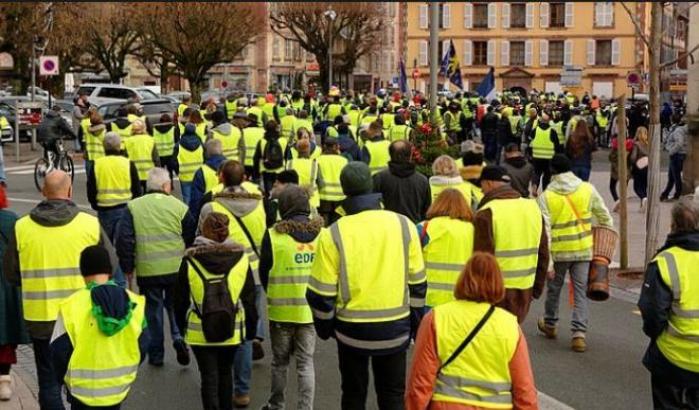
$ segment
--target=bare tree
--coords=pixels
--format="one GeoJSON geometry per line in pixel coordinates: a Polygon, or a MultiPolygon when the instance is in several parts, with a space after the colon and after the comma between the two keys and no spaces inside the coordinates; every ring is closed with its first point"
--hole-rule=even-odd
{"type": "Polygon", "coordinates": [[[381,14],[381,4],[377,2],[344,2],[322,3],[304,2],[306,3],[285,2],[273,4],[270,16],[272,30],[283,38],[298,41],[301,47],[315,56],[319,66],[320,81],[325,88],[328,83],[328,52],[332,50],[333,69],[342,74],[352,73],[359,58],[374,51],[378,44],[383,26],[383,20],[381,14]],[[326,13],[330,10],[334,11],[336,17],[332,20],[326,13]]]}
{"type": "Polygon", "coordinates": [[[205,84],[207,72],[217,64],[232,61],[264,28],[265,7],[263,3],[202,3],[163,2],[142,4],[134,12],[140,37],[147,41],[161,53],[171,59],[171,64],[190,82],[190,90],[194,100],[199,100],[202,88],[205,84]]]}

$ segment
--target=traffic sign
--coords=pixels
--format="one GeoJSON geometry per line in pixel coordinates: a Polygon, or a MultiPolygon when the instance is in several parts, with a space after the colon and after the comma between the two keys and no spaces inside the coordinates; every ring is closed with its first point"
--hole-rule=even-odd
{"type": "Polygon", "coordinates": [[[221,87],[224,89],[226,89],[228,86],[228,82],[225,80],[224,79],[221,83],[221,87]]]}
{"type": "Polygon", "coordinates": [[[419,78],[421,74],[419,69],[418,68],[414,68],[412,72],[412,77],[415,79],[419,78]]]}
{"type": "Polygon", "coordinates": [[[560,86],[565,87],[577,87],[581,85],[582,75],[583,69],[578,66],[564,66],[561,72],[560,86]]]}
{"type": "Polygon", "coordinates": [[[42,109],[42,104],[39,102],[18,102],[17,105],[18,118],[20,126],[37,126],[41,123],[43,114],[42,109]]]}
{"type": "Polygon", "coordinates": [[[45,76],[51,76],[59,74],[59,61],[58,56],[41,56],[39,60],[39,74],[45,76]]]}
{"type": "Polygon", "coordinates": [[[630,87],[636,89],[640,88],[641,84],[643,80],[641,75],[637,72],[629,72],[626,78],[628,87],[630,87]]]}

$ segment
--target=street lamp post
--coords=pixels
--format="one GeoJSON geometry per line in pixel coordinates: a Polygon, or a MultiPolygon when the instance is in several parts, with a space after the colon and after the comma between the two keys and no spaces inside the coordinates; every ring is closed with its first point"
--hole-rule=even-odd
{"type": "Polygon", "coordinates": [[[323,14],[328,18],[329,22],[328,27],[328,93],[332,87],[333,75],[332,59],[333,33],[333,25],[335,19],[337,15],[335,11],[330,9],[323,14]]]}

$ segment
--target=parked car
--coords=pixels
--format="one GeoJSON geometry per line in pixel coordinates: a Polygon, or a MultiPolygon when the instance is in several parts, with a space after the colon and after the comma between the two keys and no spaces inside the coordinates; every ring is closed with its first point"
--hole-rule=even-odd
{"type": "Polygon", "coordinates": [[[163,97],[179,104],[182,100],[184,96],[190,95],[190,93],[189,92],[181,91],[177,91],[166,94],[163,97]]]}
{"type": "MultiPolygon", "coordinates": [[[[167,113],[171,115],[175,112],[176,106],[166,99],[155,99],[151,100],[145,100],[140,102],[143,108],[144,113],[151,125],[159,123],[160,117],[163,113],[167,113]]],[[[125,99],[118,101],[113,101],[106,103],[97,106],[97,112],[102,115],[105,123],[106,124],[113,122],[117,117],[117,110],[128,103],[125,99]]]]}
{"type": "MultiPolygon", "coordinates": [[[[16,111],[15,107],[18,102],[30,102],[30,97],[22,96],[9,96],[7,97],[0,97],[0,116],[4,116],[8,121],[10,125],[10,130],[5,129],[1,130],[3,143],[14,139],[13,131],[16,119],[16,111]]],[[[69,126],[72,126],[72,103],[70,107],[61,104],[57,104],[61,109],[59,112],[69,126]]],[[[29,141],[31,136],[31,129],[20,129],[20,141],[29,141]]],[[[45,112],[49,109],[48,106],[47,101],[37,100],[36,102],[40,103],[43,112],[45,112]]]]}
{"type": "Polygon", "coordinates": [[[83,93],[88,94],[88,101],[92,104],[99,106],[111,102],[115,102],[122,103],[127,100],[137,100],[141,102],[148,100],[156,100],[160,98],[157,95],[148,89],[131,87],[117,84],[110,84],[89,83],[80,85],[77,91],[78,96],[83,93]]]}

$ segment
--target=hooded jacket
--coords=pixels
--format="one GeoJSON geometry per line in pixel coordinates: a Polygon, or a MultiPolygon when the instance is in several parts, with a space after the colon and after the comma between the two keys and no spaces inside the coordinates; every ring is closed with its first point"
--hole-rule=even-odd
{"type": "MultiPolygon", "coordinates": [[[[132,308],[129,304],[130,300],[126,290],[111,282],[100,285],[91,284],[87,286],[90,291],[93,307],[98,309],[93,309],[92,314],[97,320],[98,327],[103,334],[108,337],[116,335],[127,326],[132,318],[129,314],[132,308]]],[[[59,315],[50,344],[55,373],[60,381],[64,379],[71,358],[75,348],[64,326],[61,316],[59,315]]],[[[138,340],[138,345],[140,353],[140,363],[144,360],[150,340],[150,336],[146,324],[145,316],[143,322],[143,330],[138,340]]]]}
{"type": "Polygon", "coordinates": [[[213,136],[213,132],[215,131],[219,133],[227,136],[231,134],[233,129],[233,125],[227,122],[223,122],[208,130],[207,135],[208,133],[208,138],[212,138],[213,136]]]}
{"type": "Polygon", "coordinates": [[[248,192],[243,188],[239,186],[227,187],[221,192],[209,197],[211,199],[204,204],[201,208],[198,220],[198,227],[205,219],[209,213],[213,212],[212,203],[215,199],[217,201],[232,214],[240,218],[242,218],[255,210],[262,199],[262,196],[256,193],[252,193],[248,192]]]}
{"type": "MultiPolygon", "coordinates": [[[[47,227],[55,227],[67,225],[81,212],[75,204],[70,200],[54,199],[41,201],[35,208],[31,210],[29,216],[35,223],[47,227]]],[[[11,235],[3,260],[3,271],[8,282],[15,286],[21,286],[21,277],[19,259],[19,251],[17,248],[16,235],[11,235]]],[[[26,321],[28,331],[31,337],[35,339],[49,339],[52,333],[55,321],[26,321]]],[[[109,238],[103,229],[100,226],[100,240],[98,244],[105,247],[108,250],[113,267],[117,267],[117,258],[109,238]]]]}
{"type": "Polygon", "coordinates": [[[61,116],[59,113],[53,110],[49,110],[44,117],[42,121],[37,128],[37,140],[41,143],[50,143],[60,138],[75,139],[79,137],[61,116]]]}
{"type": "MultiPolygon", "coordinates": [[[[542,229],[538,250],[538,257],[534,285],[529,289],[506,289],[505,298],[497,305],[516,315],[520,324],[525,320],[532,298],[538,299],[543,290],[549,265],[549,248],[547,230],[542,229]]],[[[493,215],[491,209],[482,209],[486,204],[494,200],[503,200],[521,198],[520,194],[508,185],[504,185],[487,193],[481,201],[479,210],[474,217],[474,250],[494,254],[495,252],[495,240],[493,228],[493,215]]],[[[546,222],[542,219],[542,225],[546,222]]]]}
{"type": "MultiPolygon", "coordinates": [[[[185,258],[194,258],[209,274],[220,275],[227,274],[244,255],[244,247],[227,239],[222,244],[199,235],[194,241],[193,245],[185,253],[185,258]]],[[[174,311],[176,324],[183,334],[187,331],[187,312],[191,305],[191,290],[188,277],[188,264],[183,260],[177,279],[174,296],[174,311]]],[[[242,303],[245,314],[246,340],[250,340],[254,337],[258,318],[258,313],[255,306],[255,295],[253,277],[249,268],[239,298],[242,303]]]]}
{"type": "MultiPolygon", "coordinates": [[[[178,143],[174,146],[173,154],[171,160],[172,169],[179,175],[179,164],[177,159],[180,147],[181,146],[189,151],[193,151],[202,146],[201,138],[195,133],[189,133],[185,132],[180,138],[178,143]]],[[[202,163],[205,159],[205,153],[203,148],[202,150],[202,163]]]]}
{"type": "MultiPolygon", "coordinates": [[[[647,268],[638,304],[643,320],[643,331],[651,339],[643,359],[643,364],[651,373],[653,377],[680,388],[699,388],[699,373],[695,373],[676,366],[666,358],[657,346],[656,341],[668,325],[674,299],[672,292],[668,286],[662,281],[657,263],[652,261],[647,268]]],[[[699,252],[699,232],[669,234],[666,242],[658,251],[658,253],[672,247],[678,247],[688,251],[699,252]]]]}
{"type": "Polygon", "coordinates": [[[382,171],[373,176],[374,192],[382,194],[385,209],[393,211],[406,216],[414,223],[424,220],[428,209],[431,203],[431,191],[428,179],[423,175],[417,172],[413,163],[408,163],[396,162],[391,160],[388,164],[388,169],[382,171]]]}
{"type": "MultiPolygon", "coordinates": [[[[583,181],[576,176],[572,172],[560,173],[562,174],[553,175],[551,181],[546,190],[562,195],[568,195],[573,193],[578,190],[583,181]]],[[[614,229],[614,223],[613,219],[600,195],[594,186],[591,186],[592,190],[592,194],[589,210],[594,218],[593,225],[600,225],[614,229]]],[[[592,260],[592,249],[586,251],[559,253],[553,256],[554,262],[579,262],[592,260]]],[[[545,221],[545,227],[550,238],[551,231],[550,230],[551,224],[558,221],[551,221],[551,215],[546,198],[545,192],[537,198],[538,203],[545,221]]]]}
{"type": "MultiPolygon", "coordinates": [[[[206,191],[206,185],[202,169],[198,169],[195,173],[192,183],[192,188],[190,200],[188,205],[190,209],[196,208],[196,212],[197,214],[206,191]]],[[[221,155],[215,155],[205,160],[203,167],[207,167],[217,172],[221,164],[227,160],[225,156],[221,155]]]]}
{"type": "Polygon", "coordinates": [[[506,157],[501,165],[507,172],[511,179],[511,185],[522,197],[527,198],[530,194],[529,189],[530,183],[533,183],[535,174],[533,165],[528,162],[524,156],[520,155],[520,156],[508,158],[506,157]]]}

